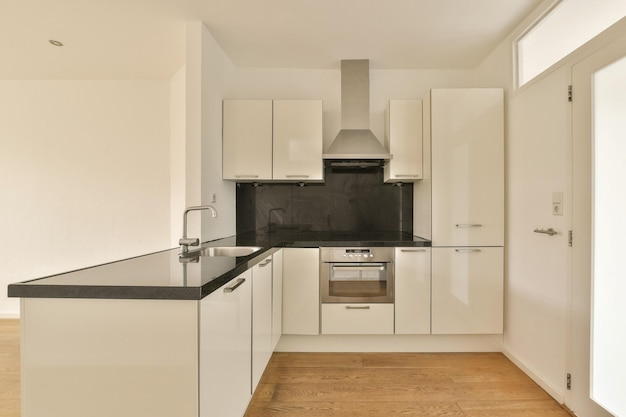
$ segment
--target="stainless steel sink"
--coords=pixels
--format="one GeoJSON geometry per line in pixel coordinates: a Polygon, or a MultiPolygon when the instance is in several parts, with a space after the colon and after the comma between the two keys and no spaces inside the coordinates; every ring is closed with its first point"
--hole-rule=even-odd
{"type": "Polygon", "coordinates": [[[201,256],[218,257],[238,257],[247,256],[252,254],[263,248],[255,246],[236,246],[234,247],[206,247],[201,249],[195,253],[201,256]]]}

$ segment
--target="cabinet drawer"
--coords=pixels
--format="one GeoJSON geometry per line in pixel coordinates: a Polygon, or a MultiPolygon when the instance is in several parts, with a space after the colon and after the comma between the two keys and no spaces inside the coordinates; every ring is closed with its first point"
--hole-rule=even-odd
{"type": "Polygon", "coordinates": [[[384,304],[322,304],[322,334],[394,334],[394,305],[389,303],[384,304]]]}

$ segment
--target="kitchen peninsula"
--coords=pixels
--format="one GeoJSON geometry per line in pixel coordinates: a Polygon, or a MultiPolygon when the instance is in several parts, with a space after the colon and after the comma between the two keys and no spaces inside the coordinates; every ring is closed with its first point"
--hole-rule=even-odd
{"type": "Polygon", "coordinates": [[[318,246],[386,246],[429,247],[430,241],[402,233],[384,233],[360,234],[292,231],[286,234],[243,234],[207,243],[202,246],[258,246],[259,251],[243,257],[217,256],[192,256],[181,261],[178,248],[72,272],[10,285],[9,296],[21,298],[22,353],[22,414],[29,417],[44,416],[177,416],[242,415],[280,336],[281,297],[275,294],[282,282],[282,249],[316,250],[318,246]]]}

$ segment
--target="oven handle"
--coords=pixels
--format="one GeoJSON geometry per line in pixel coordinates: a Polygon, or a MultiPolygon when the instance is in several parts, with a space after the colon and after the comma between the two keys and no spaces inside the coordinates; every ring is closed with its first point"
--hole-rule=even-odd
{"type": "Polygon", "coordinates": [[[381,270],[381,271],[385,270],[385,263],[371,263],[373,264],[361,265],[357,266],[353,265],[332,265],[333,270],[351,271],[370,270],[381,270]]]}

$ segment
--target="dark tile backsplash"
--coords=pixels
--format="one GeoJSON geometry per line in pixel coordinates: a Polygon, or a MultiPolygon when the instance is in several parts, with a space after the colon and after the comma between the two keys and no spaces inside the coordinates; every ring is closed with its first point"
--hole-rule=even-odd
{"type": "Polygon", "coordinates": [[[413,233],[413,184],[396,185],[383,183],[383,168],[370,168],[338,169],[325,167],[325,183],[321,184],[308,183],[303,186],[296,184],[248,184],[242,183],[237,185],[237,234],[257,230],[287,230],[291,229],[319,231],[366,232],[378,232],[395,231],[413,233]]]}

